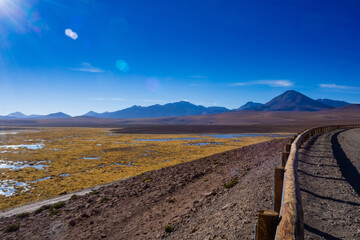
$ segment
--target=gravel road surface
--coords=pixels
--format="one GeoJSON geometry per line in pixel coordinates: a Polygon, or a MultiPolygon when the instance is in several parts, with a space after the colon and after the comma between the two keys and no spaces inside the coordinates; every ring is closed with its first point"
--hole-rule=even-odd
{"type": "Polygon", "coordinates": [[[300,150],[299,157],[299,177],[302,201],[304,211],[305,239],[360,239],[360,177],[359,173],[360,167],[360,129],[353,129],[347,130],[341,129],[322,134],[310,139],[303,149],[300,150]]]}

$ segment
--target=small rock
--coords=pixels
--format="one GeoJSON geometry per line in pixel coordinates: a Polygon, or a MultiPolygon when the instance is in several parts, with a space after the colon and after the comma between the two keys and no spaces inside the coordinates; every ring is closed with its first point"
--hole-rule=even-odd
{"type": "Polygon", "coordinates": [[[58,224],[57,224],[53,226],[52,230],[56,230],[61,228],[62,226],[62,224],[60,223],[58,224]]]}
{"type": "Polygon", "coordinates": [[[214,192],[207,192],[209,193],[205,193],[204,196],[207,197],[212,196],[217,194],[214,192]]]}
{"type": "Polygon", "coordinates": [[[191,233],[195,233],[197,230],[196,226],[195,228],[194,226],[191,230],[191,233]]]}
{"type": "Polygon", "coordinates": [[[76,224],[75,220],[70,220],[69,223],[69,225],[73,227],[73,226],[77,225],[76,224]]]}
{"type": "Polygon", "coordinates": [[[232,203],[228,203],[230,204],[227,204],[220,209],[224,210],[228,208],[232,205],[232,203]]]}

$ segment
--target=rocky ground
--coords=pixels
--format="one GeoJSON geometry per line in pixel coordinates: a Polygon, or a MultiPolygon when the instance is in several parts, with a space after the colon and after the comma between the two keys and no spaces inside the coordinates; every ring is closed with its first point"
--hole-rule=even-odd
{"type": "Polygon", "coordinates": [[[299,155],[299,178],[301,190],[302,203],[304,211],[305,239],[347,239],[351,240],[360,239],[360,177],[359,173],[360,167],[360,129],[342,130],[341,129],[317,136],[311,139],[299,155]]]}
{"type": "Polygon", "coordinates": [[[212,156],[150,172],[105,186],[83,196],[75,196],[62,204],[52,205],[28,214],[0,218],[0,239],[140,239],[253,239],[254,229],[257,217],[257,211],[261,209],[272,209],[273,179],[274,166],[280,165],[280,157],[282,149],[289,139],[281,139],[254,145],[218,154],[212,156]]]}

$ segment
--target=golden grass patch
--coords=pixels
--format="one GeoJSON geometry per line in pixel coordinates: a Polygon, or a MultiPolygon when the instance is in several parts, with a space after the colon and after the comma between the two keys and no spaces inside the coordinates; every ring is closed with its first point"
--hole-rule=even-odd
{"type": "Polygon", "coordinates": [[[27,203],[94,186],[111,182],[146,172],[212,155],[221,152],[253,144],[270,140],[270,137],[220,138],[192,134],[170,135],[113,134],[107,129],[85,128],[38,128],[31,131],[20,131],[16,134],[8,134],[0,135],[0,159],[3,163],[15,165],[19,169],[0,168],[0,191],[6,186],[14,187],[12,196],[0,195],[0,210],[6,209],[27,203]],[[10,147],[7,145],[28,145],[40,143],[40,149],[28,149],[24,147],[10,147]],[[40,165],[46,166],[38,169],[34,168],[40,165]],[[21,168],[25,163],[30,166],[21,168]]]}

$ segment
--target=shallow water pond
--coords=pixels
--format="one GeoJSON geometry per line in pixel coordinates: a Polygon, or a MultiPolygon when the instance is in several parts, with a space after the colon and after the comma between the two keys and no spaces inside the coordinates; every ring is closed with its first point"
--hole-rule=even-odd
{"type": "Polygon", "coordinates": [[[164,142],[169,141],[184,140],[195,140],[200,139],[202,138],[194,137],[184,137],[180,138],[172,138],[156,139],[135,139],[132,141],[158,141],[162,142],[160,141],[166,141],[164,142]]]}
{"type": "Polygon", "coordinates": [[[123,166],[135,166],[131,164],[133,163],[124,164],[118,163],[114,163],[114,165],[123,166]]]}
{"type": "Polygon", "coordinates": [[[7,135],[12,134],[16,134],[19,132],[15,131],[0,131],[0,135],[7,135]]]}
{"type": "Polygon", "coordinates": [[[215,144],[213,145],[220,145],[224,143],[221,142],[201,142],[197,143],[188,143],[184,145],[189,145],[202,146],[215,144]]]}
{"type": "Polygon", "coordinates": [[[42,181],[49,179],[51,179],[51,177],[43,177],[45,178],[41,178],[30,182],[34,183],[42,181]]]}
{"type": "Polygon", "coordinates": [[[101,157],[83,157],[83,159],[88,160],[96,160],[100,158],[101,157]]]}
{"type": "Polygon", "coordinates": [[[46,145],[42,144],[20,144],[18,145],[0,145],[0,150],[1,148],[6,149],[14,149],[25,148],[34,150],[39,149],[45,148],[43,147],[46,145]]]}
{"type": "Polygon", "coordinates": [[[8,169],[13,170],[25,168],[29,167],[38,169],[39,170],[40,170],[45,169],[43,168],[50,166],[48,165],[44,165],[39,162],[35,164],[29,164],[25,162],[15,162],[0,160],[0,169],[8,169]]]}
{"type": "Polygon", "coordinates": [[[27,191],[28,189],[28,184],[24,182],[19,182],[12,180],[0,180],[0,195],[2,195],[8,197],[9,197],[15,194],[16,190],[17,192],[19,188],[25,188],[22,190],[27,191]]]}

